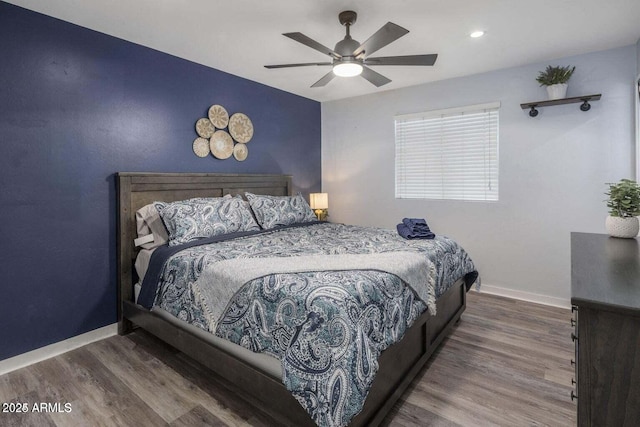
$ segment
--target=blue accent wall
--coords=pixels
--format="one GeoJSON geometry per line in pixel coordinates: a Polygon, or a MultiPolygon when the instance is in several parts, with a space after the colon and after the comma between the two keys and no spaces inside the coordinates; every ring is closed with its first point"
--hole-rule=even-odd
{"type": "Polygon", "coordinates": [[[232,75],[2,2],[0,4],[0,239],[0,360],[116,322],[116,201],[114,172],[124,171],[255,173],[284,173],[293,175],[294,189],[307,193],[320,190],[321,109],[319,103],[232,75]],[[256,132],[248,145],[250,157],[244,162],[195,157],[192,150],[195,120],[206,115],[209,105],[222,104],[230,113],[243,112],[251,118],[256,132]]]}

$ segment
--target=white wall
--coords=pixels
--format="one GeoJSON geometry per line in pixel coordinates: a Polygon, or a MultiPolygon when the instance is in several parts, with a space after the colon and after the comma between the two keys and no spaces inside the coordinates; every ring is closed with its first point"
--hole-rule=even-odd
{"type": "Polygon", "coordinates": [[[322,104],[322,189],[329,194],[331,221],[393,228],[404,217],[425,217],[434,232],[452,237],[465,247],[475,262],[485,284],[567,300],[570,295],[570,231],[604,232],[606,183],[633,175],[634,161],[633,82],[636,72],[636,45],[626,47],[401,89],[322,104]],[[394,198],[394,115],[482,103],[500,100],[500,201],[491,203],[446,201],[398,200],[394,198]],[[549,65],[576,65],[576,70],[570,82],[568,96],[602,93],[602,101],[593,102],[590,112],[581,112],[578,104],[541,108],[538,117],[532,119],[518,104],[547,98],[546,93],[535,81],[538,71],[549,65]]]}
{"type": "Polygon", "coordinates": [[[637,65],[637,72],[640,73],[640,39],[639,39],[636,44],[637,65]]]}
{"type": "MultiPolygon", "coordinates": [[[[636,180],[640,182],[640,95],[636,90],[636,111],[635,115],[636,127],[636,155],[636,180]]],[[[637,68],[637,73],[636,80],[640,88],[640,38],[636,44],[637,68]]]]}

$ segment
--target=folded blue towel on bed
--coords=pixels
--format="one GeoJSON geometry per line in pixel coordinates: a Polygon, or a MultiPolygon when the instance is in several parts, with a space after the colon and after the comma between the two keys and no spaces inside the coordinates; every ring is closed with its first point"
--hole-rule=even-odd
{"type": "Polygon", "coordinates": [[[403,218],[402,223],[407,227],[412,230],[417,230],[424,231],[422,230],[430,231],[430,230],[426,222],[426,220],[419,218],[403,218]]]}
{"type": "Polygon", "coordinates": [[[399,235],[406,239],[432,239],[436,236],[433,232],[429,231],[421,231],[419,230],[413,231],[404,224],[397,224],[397,230],[399,235]]]}
{"type": "Polygon", "coordinates": [[[414,227],[413,229],[407,226],[404,222],[397,225],[397,230],[400,236],[406,239],[431,239],[435,238],[435,234],[426,226],[426,222],[423,224],[427,227],[421,226],[416,228],[414,227]]]}

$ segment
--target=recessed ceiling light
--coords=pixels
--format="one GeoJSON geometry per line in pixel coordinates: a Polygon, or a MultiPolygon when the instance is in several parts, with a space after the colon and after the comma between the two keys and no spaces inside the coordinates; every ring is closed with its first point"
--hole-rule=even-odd
{"type": "Polygon", "coordinates": [[[486,33],[483,31],[475,31],[470,34],[470,37],[474,38],[478,38],[484,35],[486,33]]]}

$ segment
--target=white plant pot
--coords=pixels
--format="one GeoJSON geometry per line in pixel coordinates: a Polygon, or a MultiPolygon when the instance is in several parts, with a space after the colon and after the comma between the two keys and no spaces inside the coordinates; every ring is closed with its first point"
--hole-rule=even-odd
{"type": "Polygon", "coordinates": [[[568,85],[565,83],[561,84],[556,84],[548,86],[546,88],[548,95],[549,100],[561,99],[566,97],[567,89],[568,85]]]}
{"type": "Polygon", "coordinates": [[[637,217],[632,217],[628,218],[608,216],[605,223],[606,229],[609,234],[613,237],[628,238],[633,238],[637,236],[640,229],[639,221],[637,217]]]}

